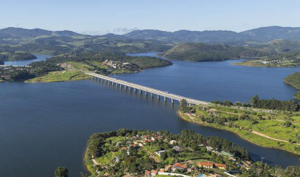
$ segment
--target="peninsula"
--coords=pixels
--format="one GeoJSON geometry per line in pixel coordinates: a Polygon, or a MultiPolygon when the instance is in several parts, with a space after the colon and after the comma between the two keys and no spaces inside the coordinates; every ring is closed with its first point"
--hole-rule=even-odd
{"type": "Polygon", "coordinates": [[[284,169],[277,167],[271,167],[266,164],[259,162],[253,162],[249,156],[247,150],[236,145],[224,139],[217,137],[206,137],[189,130],[184,130],[178,134],[172,134],[167,131],[155,131],[137,130],[119,129],[121,130],[93,134],[88,140],[84,158],[86,167],[91,173],[91,177],[100,176],[108,177],[111,176],[142,176],[151,177],[155,176],[159,177],[174,176],[188,177],[197,176],[214,176],[219,177],[227,175],[245,177],[249,176],[258,177],[265,175],[277,177],[275,171],[280,170],[288,177],[299,174],[300,168],[291,166],[284,169]]]}
{"type": "Polygon", "coordinates": [[[291,152],[296,154],[300,154],[300,148],[299,144],[300,140],[300,132],[298,123],[300,119],[299,107],[298,103],[291,101],[265,100],[260,100],[258,96],[256,96],[251,99],[251,104],[243,103],[238,102],[234,104],[228,101],[223,102],[219,101],[211,102],[214,104],[206,105],[185,106],[185,99],[182,103],[178,112],[179,116],[185,120],[202,125],[230,131],[251,142],[260,146],[280,149],[291,152]]]}

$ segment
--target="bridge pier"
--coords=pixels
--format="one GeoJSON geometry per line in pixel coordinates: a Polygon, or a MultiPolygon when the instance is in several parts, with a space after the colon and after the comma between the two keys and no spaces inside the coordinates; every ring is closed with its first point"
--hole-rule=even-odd
{"type": "Polygon", "coordinates": [[[170,93],[160,90],[132,83],[121,80],[111,77],[105,76],[103,75],[90,72],[86,72],[84,73],[88,75],[93,77],[90,78],[95,81],[103,83],[106,85],[110,85],[114,87],[122,89],[125,88],[125,90],[129,90],[130,92],[134,91],[135,93],[140,92],[141,97],[142,96],[144,91],[146,97],[150,97],[151,94],[151,96],[152,100],[155,96],[157,100],[164,99],[164,102],[168,102],[169,98],[172,105],[176,102],[176,103],[179,102],[184,99],[187,101],[187,105],[195,105],[199,104],[204,105],[209,105],[210,103],[198,100],[193,99],[178,95],[170,93]]]}

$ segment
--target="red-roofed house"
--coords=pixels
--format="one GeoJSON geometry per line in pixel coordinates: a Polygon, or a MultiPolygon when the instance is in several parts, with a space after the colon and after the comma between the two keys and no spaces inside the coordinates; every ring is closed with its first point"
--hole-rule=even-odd
{"type": "Polygon", "coordinates": [[[207,162],[198,162],[198,166],[200,167],[209,168],[213,168],[213,163],[207,162]]]}
{"type": "Polygon", "coordinates": [[[215,164],[216,167],[223,170],[226,170],[226,165],[224,164],[215,164]]]}

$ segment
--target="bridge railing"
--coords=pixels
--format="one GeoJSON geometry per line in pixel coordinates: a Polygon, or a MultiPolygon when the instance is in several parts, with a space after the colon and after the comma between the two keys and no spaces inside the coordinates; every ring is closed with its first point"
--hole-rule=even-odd
{"type": "Polygon", "coordinates": [[[206,105],[210,103],[207,102],[198,100],[182,96],[164,91],[152,88],[137,84],[133,83],[110,77],[99,74],[88,72],[86,74],[91,76],[109,81],[126,86],[146,92],[158,95],[158,96],[162,96],[167,98],[179,101],[183,99],[185,99],[188,103],[193,104],[202,104],[206,105]]]}

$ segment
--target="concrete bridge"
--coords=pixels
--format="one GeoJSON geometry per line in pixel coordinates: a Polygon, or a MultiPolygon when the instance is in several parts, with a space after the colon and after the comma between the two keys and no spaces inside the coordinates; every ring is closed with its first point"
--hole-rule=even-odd
{"type": "Polygon", "coordinates": [[[88,72],[84,73],[102,82],[106,82],[114,86],[122,88],[123,87],[131,91],[138,92],[141,94],[143,94],[144,93],[147,97],[148,95],[152,98],[154,98],[155,95],[158,100],[162,97],[166,103],[167,99],[170,99],[172,104],[174,104],[174,101],[178,101],[179,102],[184,99],[186,100],[188,104],[195,105],[199,105],[197,104],[203,105],[207,105],[211,103],[203,101],[202,101],[186,97],[178,95],[164,91],[159,90],[137,84],[132,83],[118,79],[106,76],[103,75],[90,72],[88,72]]]}

